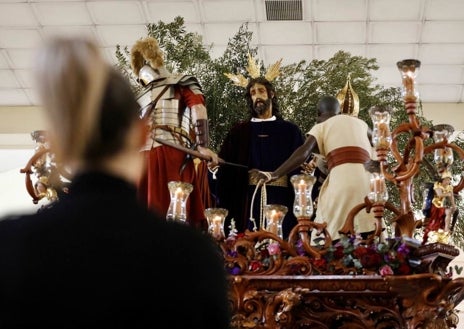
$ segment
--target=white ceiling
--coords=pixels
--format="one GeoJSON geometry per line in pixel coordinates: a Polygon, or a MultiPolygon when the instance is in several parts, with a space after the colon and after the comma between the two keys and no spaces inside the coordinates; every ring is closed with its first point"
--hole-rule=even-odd
{"type": "Polygon", "coordinates": [[[266,17],[266,5],[264,0],[155,0],[151,1],[129,0],[100,1],[80,0],[0,0],[0,106],[37,105],[31,75],[31,60],[36,46],[47,36],[58,34],[87,34],[97,40],[111,61],[115,61],[115,45],[130,46],[139,38],[146,36],[146,24],[161,21],[169,23],[177,16],[183,16],[188,31],[201,33],[205,45],[213,45],[212,57],[221,55],[230,38],[234,36],[242,23],[248,22],[253,35],[253,43],[259,47],[259,56],[267,66],[283,56],[283,64],[296,62],[300,60],[327,59],[339,50],[370,58],[377,58],[380,68],[375,74],[378,83],[387,86],[400,86],[401,82],[396,65],[397,61],[409,58],[419,59],[422,63],[420,74],[418,78],[418,88],[423,102],[459,103],[464,101],[464,0],[302,0],[302,21],[268,21],[266,17]]]}

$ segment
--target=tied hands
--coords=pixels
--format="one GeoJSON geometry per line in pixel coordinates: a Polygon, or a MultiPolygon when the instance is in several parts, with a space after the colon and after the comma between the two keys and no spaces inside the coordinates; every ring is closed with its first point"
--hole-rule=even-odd
{"type": "Polygon", "coordinates": [[[274,175],[270,172],[261,171],[257,169],[251,169],[248,173],[250,174],[251,178],[251,180],[256,181],[258,182],[258,186],[271,182],[277,179],[278,177],[274,175]]]}
{"type": "MultiPolygon", "coordinates": [[[[258,182],[257,186],[272,182],[279,178],[281,176],[277,176],[274,172],[259,171],[261,170],[255,169],[251,169],[249,172],[251,180],[254,181],[258,182]]],[[[313,175],[314,171],[317,166],[317,160],[318,159],[314,158],[311,161],[300,164],[301,172],[309,175],[313,175]]]]}

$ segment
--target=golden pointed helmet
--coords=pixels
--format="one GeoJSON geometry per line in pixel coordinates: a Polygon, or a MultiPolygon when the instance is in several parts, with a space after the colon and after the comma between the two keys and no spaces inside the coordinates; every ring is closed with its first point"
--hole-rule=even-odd
{"type": "Polygon", "coordinates": [[[357,117],[359,113],[359,109],[360,107],[359,102],[359,98],[357,94],[352,87],[351,82],[351,77],[349,73],[347,79],[345,86],[339,91],[339,92],[336,96],[340,104],[341,112],[342,114],[346,114],[357,117]]]}

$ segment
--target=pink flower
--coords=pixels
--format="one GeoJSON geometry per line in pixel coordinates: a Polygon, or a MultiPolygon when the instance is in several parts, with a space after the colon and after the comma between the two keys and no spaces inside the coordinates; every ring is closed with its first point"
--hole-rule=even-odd
{"type": "Polygon", "coordinates": [[[268,245],[267,250],[268,248],[269,255],[277,255],[281,253],[280,247],[279,243],[275,242],[268,245]]]}
{"type": "Polygon", "coordinates": [[[389,275],[393,275],[394,273],[392,269],[389,265],[386,265],[382,266],[379,270],[380,275],[384,276],[389,275]]]}

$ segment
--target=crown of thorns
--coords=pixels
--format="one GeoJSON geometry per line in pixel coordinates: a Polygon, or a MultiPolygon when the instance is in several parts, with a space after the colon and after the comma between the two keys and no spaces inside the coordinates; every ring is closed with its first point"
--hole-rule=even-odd
{"type": "MultiPolygon", "coordinates": [[[[248,52],[248,64],[246,70],[252,80],[261,76],[261,66],[248,52]]],[[[272,65],[268,67],[263,77],[270,82],[276,78],[280,73],[280,69],[282,58],[272,65]]],[[[228,77],[234,84],[245,89],[248,84],[250,80],[241,74],[224,73],[224,75],[228,77]]]]}

